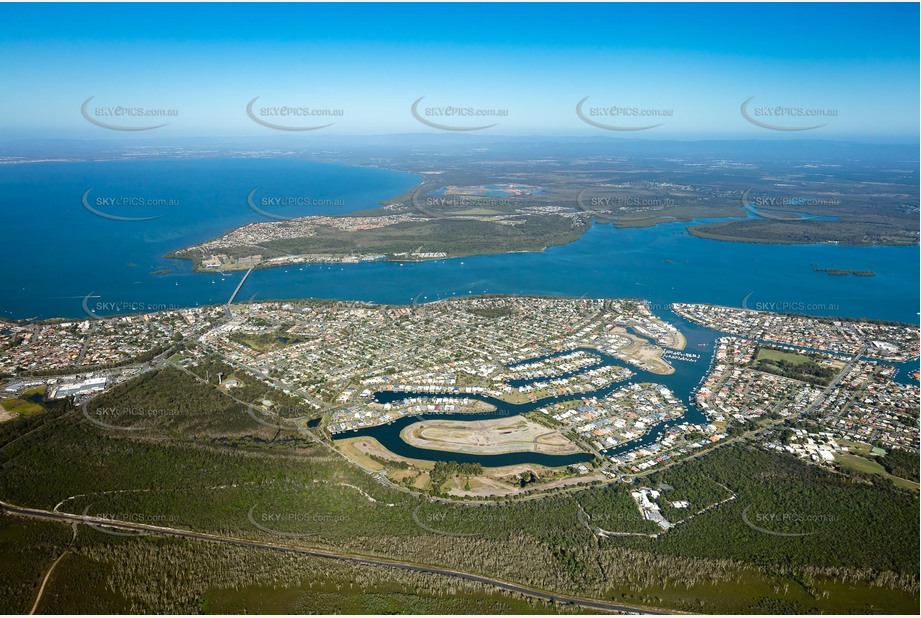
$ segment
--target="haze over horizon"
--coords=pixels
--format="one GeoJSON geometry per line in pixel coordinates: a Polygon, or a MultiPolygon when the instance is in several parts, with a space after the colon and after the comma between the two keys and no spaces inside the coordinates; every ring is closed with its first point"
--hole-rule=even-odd
{"type": "MultiPolygon", "coordinates": [[[[499,115],[482,118],[447,117],[452,128],[487,127],[468,133],[480,136],[603,136],[637,139],[832,139],[917,144],[919,129],[917,4],[847,4],[830,11],[820,5],[672,5],[666,13],[654,5],[537,5],[525,13],[508,4],[361,6],[361,20],[353,19],[355,7],[324,5],[134,5],[56,6],[53,13],[33,5],[0,6],[0,51],[7,60],[0,69],[0,83],[5,84],[0,138],[132,139],[188,137],[269,137],[284,132],[252,121],[245,108],[280,107],[332,111],[328,117],[264,116],[265,121],[295,127],[331,125],[294,134],[310,140],[322,135],[378,135],[446,132],[413,116],[410,106],[471,108],[499,115]],[[95,126],[80,113],[86,101],[89,109],[123,106],[174,111],[157,130],[125,132],[95,126]],[[748,99],[750,113],[782,106],[829,113],[817,118],[760,116],[755,119],[787,130],[772,130],[747,120],[739,110],[748,99]],[[652,110],[649,118],[621,112],[612,117],[603,114],[612,107],[652,110]],[[575,113],[581,100],[585,117],[618,129],[595,127],[575,113]],[[820,125],[813,130],[788,130],[820,125]]],[[[444,126],[446,117],[435,114],[426,119],[444,126]]]]}

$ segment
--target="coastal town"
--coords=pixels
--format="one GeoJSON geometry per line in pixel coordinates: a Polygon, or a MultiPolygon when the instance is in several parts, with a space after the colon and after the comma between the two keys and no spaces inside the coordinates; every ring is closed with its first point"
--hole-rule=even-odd
{"type": "Polygon", "coordinates": [[[859,354],[891,361],[905,361],[917,358],[919,354],[918,329],[901,324],[820,317],[708,305],[694,305],[682,303],[674,303],[673,308],[678,315],[711,329],[754,340],[763,340],[805,348],[811,348],[833,353],[853,355],[859,354]]]}
{"type": "MultiPolygon", "coordinates": [[[[334,403],[329,425],[331,433],[384,424],[417,412],[413,407],[377,403],[372,397],[375,391],[489,396],[513,405],[545,398],[586,393],[630,376],[629,367],[593,363],[590,354],[578,353],[527,363],[528,359],[589,346],[640,368],[668,375],[674,368],[661,359],[662,349],[652,339],[627,332],[646,333],[664,344],[681,345],[683,340],[676,328],[660,320],[637,301],[585,300],[504,297],[456,300],[405,307],[379,307],[359,304],[330,307],[255,304],[240,307],[235,318],[200,339],[203,347],[218,353],[232,365],[275,377],[278,382],[303,391],[310,399],[334,403]],[[288,325],[272,342],[259,343],[271,330],[264,322],[288,325]],[[336,345],[347,332],[348,345],[336,345]]],[[[445,410],[440,401],[427,404],[445,410]]]]}
{"type": "Polygon", "coordinates": [[[921,610],[921,81],[921,2],[543,3],[116,2],[0,3],[5,93],[0,158],[6,263],[0,275],[0,616],[666,616],[912,616],[921,610]]]}
{"type": "Polygon", "coordinates": [[[686,412],[685,407],[668,388],[659,385],[646,383],[633,383],[616,390],[600,400],[593,399],[561,412],[554,413],[546,408],[539,410],[567,427],[571,427],[599,450],[612,448],[629,441],[642,437],[652,426],[663,421],[681,418],[686,412]]]}
{"type": "Polygon", "coordinates": [[[239,227],[215,239],[189,247],[175,253],[176,257],[184,257],[197,260],[201,269],[215,271],[245,270],[260,264],[264,267],[317,262],[334,262],[349,263],[385,259],[385,255],[373,254],[306,254],[290,255],[264,247],[265,243],[296,238],[308,238],[316,236],[319,229],[324,228],[346,232],[377,229],[408,222],[423,221],[422,217],[409,214],[394,214],[389,215],[366,217],[305,216],[296,218],[277,217],[281,220],[252,223],[239,227]]]}
{"type": "MultiPolygon", "coordinates": [[[[479,414],[521,415],[564,436],[595,461],[590,465],[612,479],[647,473],[740,437],[760,435],[759,443],[820,465],[831,466],[856,443],[879,449],[918,450],[918,386],[905,362],[917,357],[918,332],[913,326],[782,315],[703,305],[675,304],[675,313],[715,331],[708,367],[702,352],[685,351],[686,339],[677,327],[656,315],[645,301],[502,296],[463,298],[409,306],[384,306],[358,302],[275,301],[102,316],[90,310],[85,319],[0,323],[0,361],[5,419],[14,418],[21,397],[34,401],[72,398],[77,405],[143,373],[165,365],[190,367],[214,357],[228,368],[220,384],[227,392],[243,384],[258,385],[266,393],[250,405],[268,423],[280,413],[274,400],[301,401],[300,417],[316,418],[332,445],[360,430],[382,427],[406,418],[475,419],[479,414]],[[664,384],[680,367],[694,367],[701,377],[692,392],[677,393],[664,384]]],[[[591,469],[580,463],[573,472],[589,475],[591,469]]]]}
{"type": "MultiPolygon", "coordinates": [[[[919,393],[917,376],[918,330],[910,326],[794,316],[780,316],[763,312],[702,305],[675,305],[675,312],[702,325],[741,336],[719,338],[714,358],[715,366],[696,395],[698,406],[720,423],[730,418],[742,422],[767,418],[808,420],[818,425],[806,439],[828,436],[872,445],[885,449],[895,448],[917,452],[919,447],[919,393]],[[797,364],[826,368],[829,378],[803,382],[803,376],[791,377],[774,373],[786,366],[788,371],[797,364]],[[766,350],[786,363],[764,365],[755,360],[766,350]],[[893,363],[906,363],[915,360],[911,366],[898,368],[893,363]]],[[[833,462],[834,447],[818,454],[813,450],[808,453],[815,461],[833,462]]]]}

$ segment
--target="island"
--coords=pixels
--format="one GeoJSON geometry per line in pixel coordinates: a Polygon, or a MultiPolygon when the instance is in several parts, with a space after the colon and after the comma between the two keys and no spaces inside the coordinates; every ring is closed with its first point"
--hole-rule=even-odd
{"type": "MultiPolygon", "coordinates": [[[[780,164],[771,158],[761,162],[771,178],[753,188],[750,180],[735,180],[723,172],[742,164],[728,159],[705,173],[694,158],[669,155],[670,145],[652,160],[619,158],[588,148],[586,157],[574,161],[546,149],[548,145],[527,143],[517,145],[518,158],[506,160],[490,157],[487,149],[457,158],[422,147],[405,150],[397,149],[373,160],[373,165],[416,174],[420,181],[404,193],[346,214],[325,214],[289,209],[282,213],[262,205],[258,191],[240,198],[256,219],[207,241],[173,250],[166,257],[193,261],[195,270],[211,272],[268,268],[296,264],[384,261],[407,262],[515,252],[536,252],[578,240],[593,224],[610,224],[628,234],[630,229],[677,223],[694,236],[724,241],[772,243],[827,243],[865,245],[910,245],[919,243],[917,194],[906,190],[897,175],[888,180],[886,169],[878,172],[883,181],[870,183],[837,176],[835,166],[806,161],[780,164]],[[803,211],[780,217],[774,209],[751,206],[757,192],[771,192],[770,200],[803,211]],[[800,183],[795,195],[788,194],[791,179],[813,174],[816,166],[827,172],[800,183]]],[[[364,166],[371,163],[359,153],[328,156],[335,162],[364,166]]]]}

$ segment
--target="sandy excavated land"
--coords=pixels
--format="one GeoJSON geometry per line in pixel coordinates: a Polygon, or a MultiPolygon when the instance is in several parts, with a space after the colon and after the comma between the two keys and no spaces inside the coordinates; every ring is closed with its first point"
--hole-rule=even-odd
{"type": "MultiPolygon", "coordinates": [[[[522,473],[530,471],[541,478],[547,478],[555,469],[536,464],[514,464],[506,466],[485,468],[484,474],[470,477],[455,477],[446,484],[445,489],[450,496],[459,497],[496,497],[517,495],[523,492],[517,481],[517,477],[522,473]]],[[[404,461],[413,466],[407,469],[390,470],[387,475],[392,481],[400,483],[409,478],[414,489],[427,490],[431,488],[429,471],[433,468],[435,462],[403,458],[389,451],[372,437],[356,437],[337,441],[337,447],[351,459],[372,470],[379,470],[385,468],[380,462],[371,459],[371,455],[391,461],[404,461]]],[[[555,479],[540,485],[540,489],[552,489],[582,482],[604,480],[604,475],[596,473],[591,475],[567,476],[555,479]]],[[[517,417],[498,420],[507,422],[517,417]]]]}
{"type": "MultiPolygon", "coordinates": [[[[674,373],[675,369],[666,360],[662,359],[663,348],[631,333],[617,326],[614,330],[632,341],[631,345],[622,348],[621,352],[630,360],[653,373],[664,375],[674,373]]],[[[680,350],[685,348],[686,342],[684,336],[679,333],[673,338],[669,347],[680,350]]]]}
{"type": "Polygon", "coordinates": [[[555,455],[582,452],[575,444],[560,433],[516,415],[508,418],[471,421],[425,420],[408,426],[401,431],[401,438],[408,443],[419,448],[479,454],[497,454],[527,451],[555,455]]]}
{"type": "Polygon", "coordinates": [[[364,436],[337,440],[336,447],[350,459],[369,469],[376,470],[384,469],[384,465],[374,460],[372,456],[395,462],[404,461],[421,470],[429,470],[433,468],[435,462],[406,458],[395,454],[388,450],[375,439],[371,437],[364,436]]]}
{"type": "MultiPolygon", "coordinates": [[[[516,468],[516,465],[502,468],[495,468],[489,469],[489,475],[478,476],[467,479],[455,478],[448,484],[447,494],[454,497],[473,497],[506,496],[522,494],[523,489],[517,484],[516,476],[527,469],[532,469],[537,476],[542,476],[542,466],[523,466],[513,474],[505,472],[516,468]]],[[[543,482],[530,488],[542,492],[581,483],[603,481],[608,478],[599,472],[587,475],[569,476],[547,482],[543,482]]]]}

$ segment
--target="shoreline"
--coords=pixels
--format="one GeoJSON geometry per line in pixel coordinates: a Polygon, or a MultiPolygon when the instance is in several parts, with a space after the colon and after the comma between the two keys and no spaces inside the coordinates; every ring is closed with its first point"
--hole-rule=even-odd
{"type": "MultiPolygon", "coordinates": [[[[849,242],[834,240],[815,242],[800,242],[789,240],[775,240],[722,236],[718,234],[709,235],[699,229],[712,224],[708,223],[701,223],[687,222],[686,232],[690,235],[700,239],[728,243],[790,246],[832,246],[855,247],[921,247],[921,242],[889,243],[885,244],[849,242]]],[[[792,220],[798,223],[805,220],[792,220]]]]}
{"type": "MultiPolygon", "coordinates": [[[[602,222],[593,220],[571,239],[556,246],[577,242],[594,225],[611,225],[618,230],[644,229],[670,223],[681,223],[688,234],[697,238],[722,242],[769,245],[831,245],[873,247],[921,246],[921,243],[891,243],[881,244],[846,242],[835,240],[816,242],[799,242],[790,240],[724,236],[717,234],[710,234],[700,229],[712,224],[711,217],[700,217],[689,219],[658,220],[654,217],[634,218],[623,215],[607,218],[602,222]],[[649,225],[634,225],[648,220],[649,225]]],[[[445,259],[517,253],[540,253],[548,247],[544,245],[512,251],[488,252],[484,251],[449,253],[441,257],[430,257],[397,259],[392,252],[384,250],[375,255],[384,259],[361,259],[363,254],[294,254],[291,258],[324,255],[327,259],[306,260],[266,265],[259,263],[252,269],[257,270],[304,264],[350,264],[364,261],[411,262],[421,262],[445,259]]],[[[336,215],[310,215],[292,218],[287,222],[304,222],[315,217],[342,219],[358,216],[375,218],[388,215],[385,210],[394,204],[411,201],[415,193],[426,184],[425,171],[371,165],[349,164],[311,159],[312,164],[343,165],[360,169],[378,169],[398,173],[412,174],[418,181],[404,192],[379,200],[376,207],[336,215]]],[[[192,262],[192,271],[196,273],[234,272],[248,269],[249,265],[226,265],[216,269],[202,268],[203,256],[199,257],[185,253],[202,244],[216,241],[248,226],[270,223],[274,221],[255,221],[227,229],[203,242],[173,250],[161,256],[165,259],[187,260],[192,262]]],[[[439,217],[430,217],[429,221],[446,220],[439,217]]],[[[745,220],[746,217],[733,218],[727,220],[745,220]]],[[[801,219],[783,220],[782,221],[802,221],[801,219]]],[[[279,240],[293,240],[288,237],[279,240]]],[[[239,245],[232,248],[247,246],[239,245]]]]}
{"type": "MultiPolygon", "coordinates": [[[[650,303],[647,298],[626,296],[621,297],[613,296],[594,297],[553,294],[476,293],[442,298],[426,302],[388,303],[350,299],[311,297],[285,298],[271,298],[248,301],[241,301],[234,304],[281,303],[290,303],[294,302],[323,304],[338,303],[350,303],[375,306],[409,308],[441,302],[482,298],[525,298],[582,300],[586,299],[599,300],[629,300],[650,303]]],[[[49,324],[99,319],[103,320],[182,311],[223,307],[227,303],[209,303],[204,304],[142,312],[117,313],[100,315],[96,318],[84,315],[72,317],[56,316],[45,318],[0,318],[0,325],[6,324],[18,326],[25,326],[31,324],[49,324]]],[[[817,314],[748,309],[750,311],[760,313],[770,313],[780,316],[807,317],[823,320],[836,320],[905,326],[917,326],[917,322],[908,322],[860,316],[818,315],[817,314]]],[[[686,337],[679,329],[678,333],[683,343],[682,347],[660,346],[664,349],[685,350],[687,343],[686,337]]],[[[689,304],[716,307],[736,308],[714,303],[694,302],[689,304]]],[[[655,314],[662,320],[671,323],[669,320],[655,314]]],[[[675,301],[669,304],[679,303],[684,301],[675,301]]]]}

